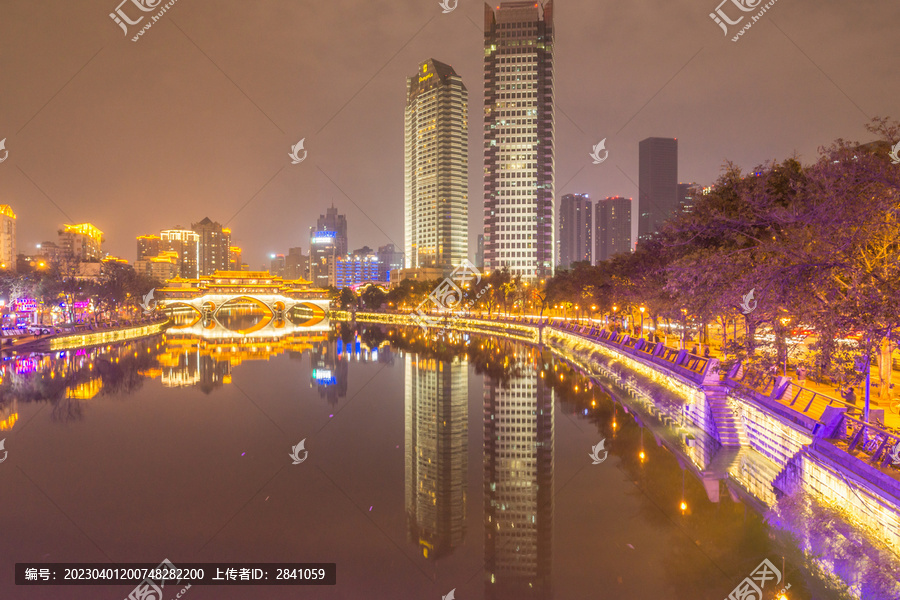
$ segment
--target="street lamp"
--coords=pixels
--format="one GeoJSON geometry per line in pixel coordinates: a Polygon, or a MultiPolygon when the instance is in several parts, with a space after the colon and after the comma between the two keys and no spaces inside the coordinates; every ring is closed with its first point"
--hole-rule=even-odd
{"type": "Polygon", "coordinates": [[[644,317],[645,307],[641,306],[639,310],[640,310],[641,316],[641,327],[640,331],[642,339],[644,336],[644,317]]]}

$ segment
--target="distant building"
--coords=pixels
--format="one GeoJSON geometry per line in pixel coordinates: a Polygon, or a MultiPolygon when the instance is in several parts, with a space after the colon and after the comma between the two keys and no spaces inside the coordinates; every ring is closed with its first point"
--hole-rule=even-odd
{"type": "Polygon", "coordinates": [[[135,272],[140,275],[148,276],[161,281],[169,280],[179,276],[180,270],[180,258],[177,252],[171,251],[163,251],[157,256],[147,256],[135,262],[135,272]]]}
{"type": "Polygon", "coordinates": [[[137,237],[137,260],[139,261],[147,257],[154,257],[159,255],[161,250],[161,237],[154,235],[145,235],[137,237]]]}
{"type": "Polygon", "coordinates": [[[395,245],[391,243],[378,248],[379,270],[378,282],[390,282],[390,272],[404,268],[404,253],[396,249],[395,245]]]}
{"type": "Polygon", "coordinates": [[[198,268],[200,276],[210,275],[218,271],[228,270],[230,262],[231,234],[230,229],[224,228],[217,222],[212,221],[207,217],[198,223],[192,224],[191,228],[199,237],[199,253],[198,268]]]}
{"type": "Polygon", "coordinates": [[[274,276],[285,278],[285,270],[286,262],[284,254],[272,254],[270,257],[270,263],[268,271],[274,276]]]}
{"type": "Polygon", "coordinates": [[[551,277],[556,264],[555,185],[554,48],[553,0],[542,4],[535,2],[503,2],[496,8],[486,4],[484,11],[484,170],[485,269],[492,271],[508,266],[512,273],[532,281],[551,277]]]}
{"type": "Polygon", "coordinates": [[[632,223],[631,219],[632,205],[632,199],[620,197],[609,197],[596,203],[596,261],[604,261],[619,253],[631,252],[631,233],[632,223]]]}
{"type": "Polygon", "coordinates": [[[161,232],[160,251],[175,251],[179,257],[179,269],[178,276],[188,279],[196,279],[199,275],[200,249],[199,251],[200,236],[195,231],[177,228],[177,229],[165,230],[161,232]]]}
{"type": "Polygon", "coordinates": [[[468,115],[467,111],[468,91],[459,76],[450,65],[431,59],[420,64],[415,74],[407,79],[407,99],[405,113],[405,201],[404,206],[405,268],[439,268],[449,272],[467,258],[468,200],[468,115]]]}
{"type": "Polygon", "coordinates": [[[639,144],[639,208],[640,214],[638,236],[639,241],[647,241],[658,231],[662,224],[676,214],[679,210],[678,181],[678,163],[677,138],[657,138],[653,137],[642,140],[639,144]]]}
{"type": "Polygon", "coordinates": [[[336,278],[335,263],[338,257],[344,256],[348,253],[347,225],[346,216],[338,214],[336,207],[331,207],[318,219],[316,227],[310,229],[310,241],[309,278],[316,287],[322,288],[336,284],[336,278]]]}
{"type": "Polygon", "coordinates": [[[61,256],[71,259],[77,262],[90,262],[99,261],[102,256],[102,232],[90,223],[85,223],[76,225],[64,225],[58,233],[58,240],[61,256]]]}
{"type": "Polygon", "coordinates": [[[680,212],[685,213],[689,213],[693,212],[694,205],[698,196],[702,195],[704,188],[696,183],[678,183],[678,196],[680,212]]]}
{"type": "Polygon", "coordinates": [[[301,247],[294,247],[289,249],[286,259],[285,270],[285,278],[293,280],[301,279],[305,280],[309,278],[308,269],[309,257],[303,254],[301,247]]]}
{"type": "Polygon", "coordinates": [[[559,247],[559,269],[569,269],[573,263],[583,261],[592,262],[593,205],[587,194],[567,194],[562,197],[559,210],[559,229],[558,233],[559,247]]]}
{"type": "Polygon", "coordinates": [[[337,258],[335,266],[335,286],[340,289],[369,281],[379,281],[380,266],[377,254],[373,252],[363,253],[358,251],[353,254],[337,258]]]}
{"type": "Polygon", "coordinates": [[[242,257],[242,248],[235,246],[231,246],[229,249],[229,270],[234,271],[241,271],[243,266],[242,257]]]}
{"type": "Polygon", "coordinates": [[[13,271],[17,270],[17,218],[10,205],[0,205],[0,270],[7,271],[13,271]]]}

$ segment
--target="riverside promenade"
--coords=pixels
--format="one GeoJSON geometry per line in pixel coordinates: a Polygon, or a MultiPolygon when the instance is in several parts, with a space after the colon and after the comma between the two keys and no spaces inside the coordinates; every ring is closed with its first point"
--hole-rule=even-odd
{"type": "MultiPolygon", "coordinates": [[[[862,406],[849,404],[818,389],[803,386],[789,378],[771,376],[736,363],[725,373],[717,358],[701,356],[656,342],[606,330],[596,324],[585,324],[556,319],[443,317],[427,334],[443,332],[493,335],[545,347],[582,369],[588,376],[614,381],[631,396],[649,405],[659,418],[684,432],[699,432],[682,436],[679,450],[692,459],[712,498],[718,491],[718,479],[731,479],[769,508],[781,498],[803,493],[839,512],[842,518],[900,557],[900,457],[900,437],[883,425],[884,410],[872,409],[868,423],[862,420],[862,406]]],[[[400,313],[373,313],[334,311],[331,318],[341,321],[420,327],[412,315],[400,313]]]]}
{"type": "Polygon", "coordinates": [[[133,320],[123,320],[104,325],[86,324],[72,328],[46,327],[47,333],[34,334],[26,333],[0,338],[0,350],[16,352],[34,352],[63,350],[81,348],[139,338],[160,333],[170,324],[169,318],[162,314],[133,320]]]}

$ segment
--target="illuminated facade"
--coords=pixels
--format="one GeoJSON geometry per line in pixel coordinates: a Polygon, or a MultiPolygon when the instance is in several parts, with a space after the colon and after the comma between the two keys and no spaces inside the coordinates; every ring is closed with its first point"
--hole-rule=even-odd
{"type": "Polygon", "coordinates": [[[609,260],[613,255],[631,251],[632,225],[632,199],[620,197],[609,197],[596,203],[596,255],[597,261],[609,260]]]}
{"type": "Polygon", "coordinates": [[[553,68],[553,4],[551,0],[541,6],[533,2],[503,2],[497,9],[485,4],[485,121],[485,182],[484,186],[485,268],[490,271],[509,266],[511,273],[532,280],[551,277],[556,263],[555,220],[555,140],[553,68]]]}
{"type": "Polygon", "coordinates": [[[198,223],[192,224],[191,228],[199,237],[198,276],[207,276],[219,271],[229,270],[231,241],[231,231],[206,217],[198,223]]]}
{"type": "Polygon", "coordinates": [[[352,286],[361,283],[369,281],[379,281],[380,267],[380,262],[377,255],[373,254],[355,254],[337,258],[335,265],[335,273],[336,287],[340,288],[352,286]]]}
{"type": "Polygon", "coordinates": [[[335,207],[331,207],[326,210],[326,214],[319,217],[316,227],[310,229],[309,279],[318,287],[323,288],[336,283],[336,262],[338,257],[345,256],[348,252],[347,223],[345,215],[340,215],[335,207]]]}
{"type": "Polygon", "coordinates": [[[161,250],[161,240],[160,236],[153,235],[137,236],[137,261],[140,261],[146,258],[158,256],[161,250]]]}
{"type": "Polygon", "coordinates": [[[171,251],[176,252],[179,258],[178,265],[178,276],[183,278],[192,279],[199,276],[198,267],[200,258],[199,249],[200,236],[195,231],[180,229],[163,230],[161,234],[160,251],[171,251]]]}
{"type": "Polygon", "coordinates": [[[551,598],[553,493],[553,390],[546,385],[534,364],[523,364],[518,375],[503,383],[486,376],[484,396],[485,516],[485,599],[551,598]]]}
{"type": "Polygon", "coordinates": [[[99,261],[102,256],[102,232],[90,223],[84,223],[76,225],[64,225],[58,234],[58,242],[61,256],[80,262],[86,262],[99,261]]]}
{"type": "Polygon", "coordinates": [[[450,271],[467,259],[468,219],[468,116],[467,112],[468,92],[458,74],[448,65],[432,59],[420,64],[415,74],[407,79],[407,100],[405,112],[405,200],[404,204],[405,266],[410,269],[435,268],[450,271]]]}
{"type": "Polygon", "coordinates": [[[5,271],[16,270],[17,264],[17,243],[16,239],[17,231],[17,218],[10,205],[0,205],[0,270],[5,271]]]}
{"type": "Polygon", "coordinates": [[[450,553],[463,542],[466,533],[468,450],[468,363],[465,358],[443,361],[410,354],[405,361],[405,426],[406,492],[405,496],[409,541],[416,543],[423,558],[436,560],[450,553]]]}
{"type": "Polygon", "coordinates": [[[562,197],[559,209],[559,230],[558,234],[559,250],[559,268],[569,269],[573,263],[583,261],[592,262],[593,205],[587,194],[567,194],[562,197]]]}
{"type": "Polygon", "coordinates": [[[235,246],[231,246],[229,249],[229,265],[228,270],[233,271],[239,271],[243,270],[242,255],[242,248],[235,246]]]}
{"type": "Polygon", "coordinates": [[[148,276],[161,281],[172,279],[179,276],[180,270],[180,258],[176,251],[163,251],[156,255],[148,256],[135,262],[135,271],[139,274],[148,276]]]}
{"type": "Polygon", "coordinates": [[[679,210],[678,185],[678,163],[677,138],[647,138],[639,142],[639,220],[638,241],[648,241],[665,221],[676,215],[679,210]]]}

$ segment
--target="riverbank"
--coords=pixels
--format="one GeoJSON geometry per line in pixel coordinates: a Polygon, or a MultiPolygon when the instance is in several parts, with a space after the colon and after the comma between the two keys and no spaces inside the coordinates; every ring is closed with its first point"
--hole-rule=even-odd
{"type": "Polygon", "coordinates": [[[3,350],[16,353],[25,352],[48,352],[89,347],[123,341],[137,339],[162,333],[172,322],[167,318],[148,321],[141,321],[108,328],[84,328],[80,331],[55,333],[47,335],[32,336],[28,338],[20,339],[8,346],[3,347],[3,350]]]}

